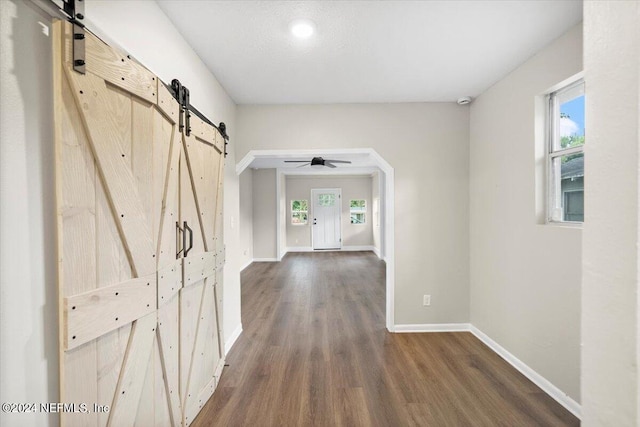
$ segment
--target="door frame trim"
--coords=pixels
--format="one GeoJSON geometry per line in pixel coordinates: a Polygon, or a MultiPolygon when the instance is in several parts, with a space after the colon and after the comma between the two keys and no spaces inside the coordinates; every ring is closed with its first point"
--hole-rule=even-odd
{"type": "Polygon", "coordinates": [[[311,188],[310,193],[311,211],[314,217],[315,216],[314,209],[314,191],[337,191],[339,198],[339,208],[338,212],[340,229],[339,248],[335,248],[317,249],[314,247],[313,226],[310,230],[311,234],[311,246],[312,250],[332,250],[339,249],[341,250],[343,246],[342,241],[343,230],[342,223],[342,197],[341,199],[342,192],[342,188],[311,188]]]}
{"type": "MultiPolygon", "coordinates": [[[[386,327],[389,332],[395,332],[394,296],[395,292],[395,255],[394,248],[395,226],[395,193],[394,168],[372,148],[359,148],[355,149],[298,149],[276,150],[250,150],[236,165],[236,172],[238,176],[258,158],[275,158],[286,157],[293,158],[308,157],[310,154],[329,158],[333,155],[338,156],[342,154],[365,154],[370,156],[376,167],[382,172],[380,178],[384,177],[384,223],[385,227],[382,242],[382,248],[386,263],[386,327]]],[[[282,214],[279,201],[281,189],[280,184],[285,174],[282,169],[278,169],[276,175],[277,219],[276,223],[277,231],[277,251],[278,261],[283,257],[284,244],[281,240],[281,226],[282,214]]],[[[343,175],[363,172],[363,168],[343,168],[339,173],[343,175]]],[[[365,168],[371,173],[376,168],[365,168]]]]}

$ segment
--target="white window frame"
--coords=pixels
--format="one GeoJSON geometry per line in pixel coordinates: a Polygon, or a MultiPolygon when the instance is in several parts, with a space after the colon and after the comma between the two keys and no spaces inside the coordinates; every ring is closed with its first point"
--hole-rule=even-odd
{"type": "Polygon", "coordinates": [[[349,223],[352,225],[366,225],[367,221],[367,200],[365,199],[350,199],[349,202],[349,223]],[[351,220],[351,214],[353,213],[359,213],[363,214],[364,221],[360,223],[352,223],[351,220]],[[351,202],[353,201],[363,201],[364,203],[364,207],[360,208],[352,208],[351,206],[351,202]],[[358,209],[354,212],[353,209],[358,209]]]}
{"type": "Polygon", "coordinates": [[[584,145],[562,149],[554,149],[555,144],[560,138],[559,108],[558,95],[574,89],[580,85],[584,86],[584,78],[579,78],[550,93],[547,97],[547,138],[546,161],[547,200],[546,213],[546,223],[551,224],[572,225],[581,226],[584,222],[574,221],[566,221],[562,219],[562,214],[558,220],[558,214],[554,210],[558,204],[556,198],[560,198],[561,202],[560,205],[562,210],[564,201],[562,191],[556,191],[555,176],[553,166],[554,159],[569,155],[582,153],[584,156],[584,145]]]}
{"type": "Polygon", "coordinates": [[[303,226],[308,225],[309,215],[309,200],[303,199],[292,199],[290,202],[290,221],[291,225],[296,226],[303,226]],[[301,201],[299,202],[305,201],[307,205],[307,209],[305,210],[294,210],[293,207],[294,201],[301,201]],[[305,213],[306,215],[306,221],[304,222],[293,222],[294,217],[294,213],[305,213]]]}

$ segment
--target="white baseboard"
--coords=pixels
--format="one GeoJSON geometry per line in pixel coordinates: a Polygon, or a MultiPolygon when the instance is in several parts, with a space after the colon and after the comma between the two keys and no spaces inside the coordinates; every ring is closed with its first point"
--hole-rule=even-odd
{"type": "Polygon", "coordinates": [[[225,345],[225,357],[229,352],[243,331],[242,325],[241,322],[233,332],[230,337],[226,340],[225,345]]]}
{"type": "Polygon", "coordinates": [[[374,246],[369,245],[365,245],[363,246],[343,246],[342,249],[344,251],[370,251],[375,252],[375,250],[374,246]]]}
{"type": "Polygon", "coordinates": [[[376,255],[379,259],[383,259],[383,257],[381,255],[380,251],[377,247],[373,246],[372,249],[372,250],[376,255]]]}
{"type": "Polygon", "coordinates": [[[253,262],[276,262],[279,260],[276,258],[255,258],[254,257],[253,262]]]}
{"type": "Polygon", "coordinates": [[[312,252],[313,250],[313,248],[309,247],[287,247],[285,251],[286,253],[293,252],[312,252]]]}
{"type": "Polygon", "coordinates": [[[510,364],[526,377],[539,387],[546,393],[579,419],[581,419],[581,405],[575,401],[545,378],[523,362],[473,325],[471,325],[470,332],[506,361],[510,364]]]}
{"type": "MultiPolygon", "coordinates": [[[[374,246],[365,245],[363,246],[344,246],[340,249],[336,249],[316,250],[319,252],[324,252],[347,251],[371,251],[375,252],[374,246]]],[[[288,247],[286,250],[287,253],[292,252],[312,252],[317,251],[310,247],[288,247]]]]}
{"type": "Polygon", "coordinates": [[[254,261],[253,259],[249,259],[245,265],[241,266],[240,271],[241,272],[253,263],[254,261]]]}
{"type": "Polygon", "coordinates": [[[471,325],[468,323],[453,323],[451,324],[403,324],[395,325],[395,332],[400,333],[407,333],[430,332],[466,332],[470,331],[471,325]]]}

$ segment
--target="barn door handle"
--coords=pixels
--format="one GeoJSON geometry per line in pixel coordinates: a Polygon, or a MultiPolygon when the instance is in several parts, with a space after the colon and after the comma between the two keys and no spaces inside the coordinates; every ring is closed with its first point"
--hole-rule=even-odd
{"type": "MultiPolygon", "coordinates": [[[[180,226],[178,221],[176,221],[176,248],[180,248],[180,233],[184,231],[183,230],[180,226]]],[[[184,243],[181,249],[176,252],[176,259],[179,259],[180,255],[183,251],[184,247],[184,243]]],[[[184,241],[184,237],[183,235],[183,239],[184,241]]]]}
{"type": "Polygon", "coordinates": [[[184,256],[187,257],[189,251],[192,249],[193,245],[193,233],[192,229],[188,226],[187,221],[184,221],[183,225],[184,229],[184,231],[188,231],[189,235],[189,246],[187,249],[186,244],[186,233],[183,232],[183,240],[184,256]]]}

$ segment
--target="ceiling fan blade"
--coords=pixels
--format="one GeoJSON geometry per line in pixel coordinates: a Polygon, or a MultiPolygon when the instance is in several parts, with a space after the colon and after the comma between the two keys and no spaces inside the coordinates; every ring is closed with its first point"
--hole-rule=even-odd
{"type": "Polygon", "coordinates": [[[302,160],[298,161],[294,160],[295,161],[290,160],[286,160],[283,162],[288,163],[307,163],[310,161],[306,160],[302,160]]]}
{"type": "Polygon", "coordinates": [[[307,163],[297,166],[297,168],[308,166],[310,163],[311,162],[305,162],[307,163]]]}
{"type": "Polygon", "coordinates": [[[348,164],[352,163],[351,161],[335,160],[330,160],[326,159],[323,161],[327,162],[338,163],[344,163],[348,164]]]}
{"type": "Polygon", "coordinates": [[[326,166],[330,168],[336,168],[336,166],[332,164],[327,161],[325,161],[324,166],[326,166]]]}

